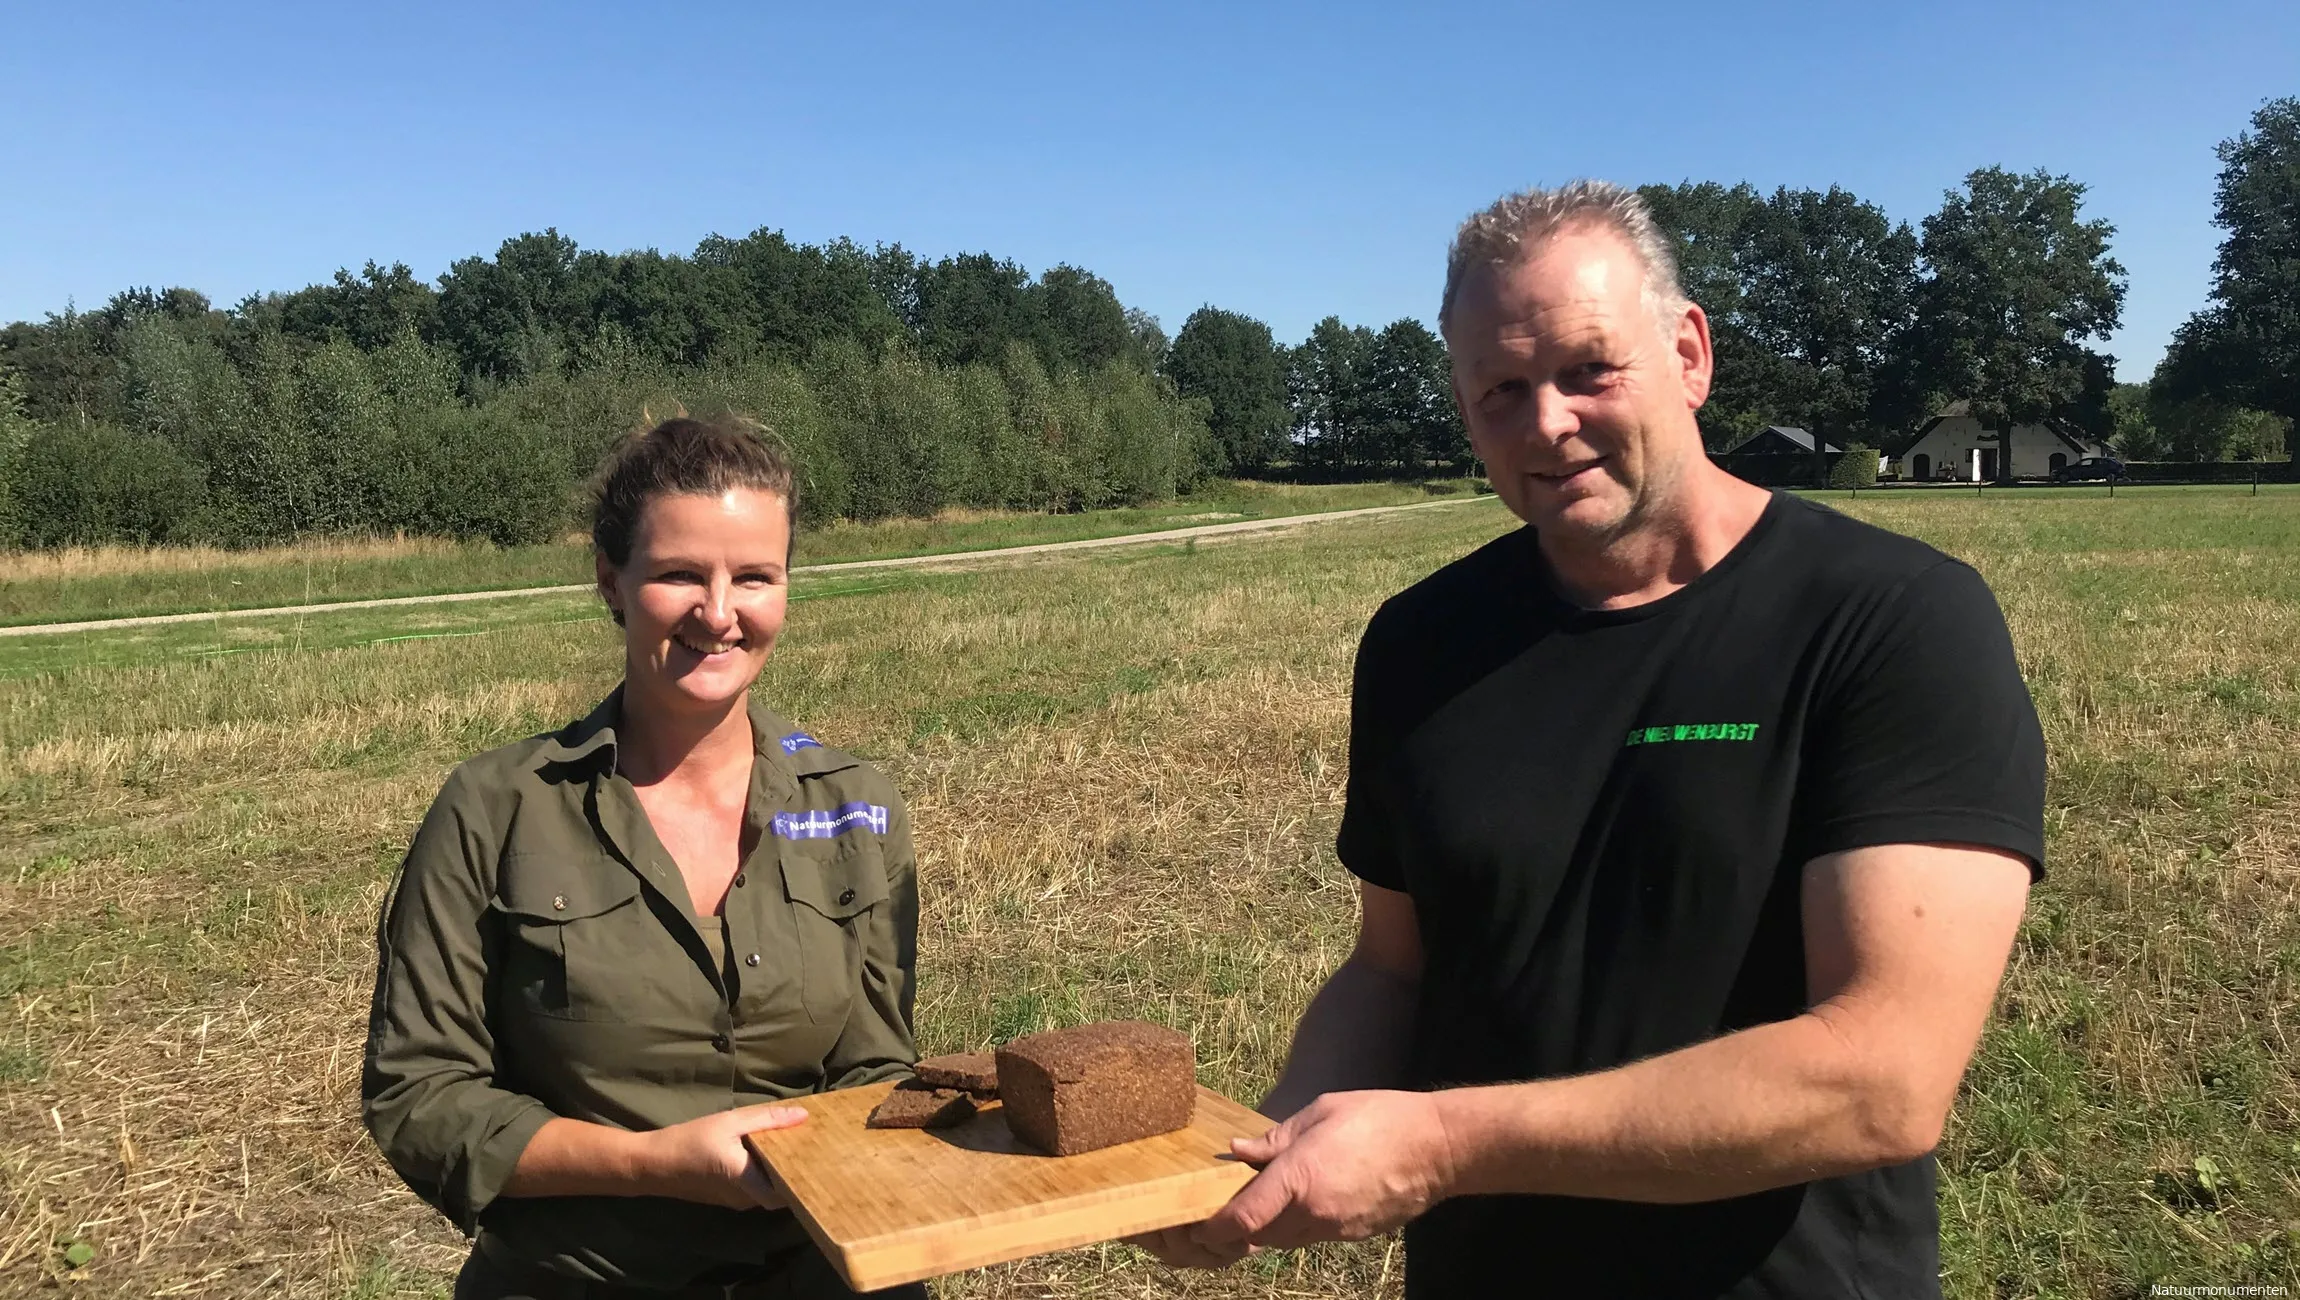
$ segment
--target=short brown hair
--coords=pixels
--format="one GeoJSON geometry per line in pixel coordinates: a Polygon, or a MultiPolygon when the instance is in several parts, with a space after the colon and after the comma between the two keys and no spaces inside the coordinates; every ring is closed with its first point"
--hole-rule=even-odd
{"type": "Polygon", "coordinates": [[[646,505],[665,495],[719,495],[734,489],[753,489],[782,497],[795,528],[798,507],[796,478],[790,458],[779,442],[753,422],[731,415],[697,418],[682,415],[622,436],[608,453],[592,483],[592,540],[597,551],[618,568],[628,561],[646,505]]]}

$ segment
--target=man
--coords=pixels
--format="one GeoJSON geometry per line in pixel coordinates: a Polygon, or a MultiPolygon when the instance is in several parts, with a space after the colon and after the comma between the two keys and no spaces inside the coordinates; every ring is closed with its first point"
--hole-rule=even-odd
{"type": "Polygon", "coordinates": [[[1996,603],[1974,571],[1921,544],[1731,478],[1708,462],[1694,416],[1710,389],[1713,353],[1705,314],[1682,296],[1669,248],[1632,192],[1584,183],[1507,197],[1465,223],[1453,248],[1440,322],[1453,358],[1455,395],[1497,495],[1527,524],[1389,600],[1364,634],[1354,686],[1349,792],[1337,852],[1363,883],[1360,940],[1302,1017],[1287,1068],[1263,1108],[1284,1123],[1237,1150],[1262,1172],[1214,1219],[1143,1240],[1169,1262],[1217,1266],[1258,1247],[1361,1238],[1405,1225],[1408,1296],[1937,1297],[1934,1147],[1993,1000],[2042,850],[2042,738],[1996,603]]]}

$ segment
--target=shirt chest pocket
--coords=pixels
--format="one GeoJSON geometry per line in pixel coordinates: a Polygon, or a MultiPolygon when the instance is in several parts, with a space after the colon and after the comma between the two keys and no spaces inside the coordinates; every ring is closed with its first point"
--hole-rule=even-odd
{"type": "Polygon", "coordinates": [[[662,933],[643,900],[639,881],[618,864],[603,858],[580,861],[567,854],[513,852],[502,860],[493,908],[501,918],[505,941],[497,984],[519,1011],[551,1018],[582,1021],[629,1021],[647,1014],[648,935],[662,933]]]}
{"type": "Polygon", "coordinates": [[[796,934],[801,995],[808,1019],[819,1026],[844,1023],[864,977],[864,956],[877,909],[887,905],[889,890],[882,848],[875,834],[855,833],[822,843],[780,841],[778,846],[783,879],[796,934]]]}

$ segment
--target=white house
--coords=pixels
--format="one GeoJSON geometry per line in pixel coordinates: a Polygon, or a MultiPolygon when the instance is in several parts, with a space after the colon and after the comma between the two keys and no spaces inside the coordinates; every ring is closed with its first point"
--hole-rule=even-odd
{"type": "Polygon", "coordinates": [[[2016,425],[2008,432],[1984,428],[1960,401],[1926,423],[1894,459],[1903,481],[1994,481],[1999,477],[2000,459],[2009,449],[2011,478],[2042,478],[2084,457],[2111,454],[2107,445],[2057,421],[2016,425]]]}

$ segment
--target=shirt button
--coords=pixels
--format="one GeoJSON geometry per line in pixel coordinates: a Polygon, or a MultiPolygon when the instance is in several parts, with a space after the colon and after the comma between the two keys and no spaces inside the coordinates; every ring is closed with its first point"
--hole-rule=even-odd
{"type": "Polygon", "coordinates": [[[761,955],[755,952],[746,956],[745,960],[745,964],[750,967],[758,967],[761,963],[761,955]]]}
{"type": "Polygon", "coordinates": [[[731,1042],[727,1035],[723,1034],[713,1035],[710,1041],[712,1047],[718,1052],[725,1053],[731,1051],[731,1042]]]}
{"type": "Polygon", "coordinates": [[[565,895],[555,895],[552,901],[553,910],[565,910],[567,906],[567,901],[565,895]]]}
{"type": "Polygon", "coordinates": [[[746,876],[744,872],[738,871],[733,878],[733,885],[738,888],[744,887],[746,883],[746,876]]]}
{"type": "Polygon", "coordinates": [[[843,891],[839,896],[837,901],[839,905],[844,906],[852,903],[856,896],[856,892],[851,888],[843,891]]]}

